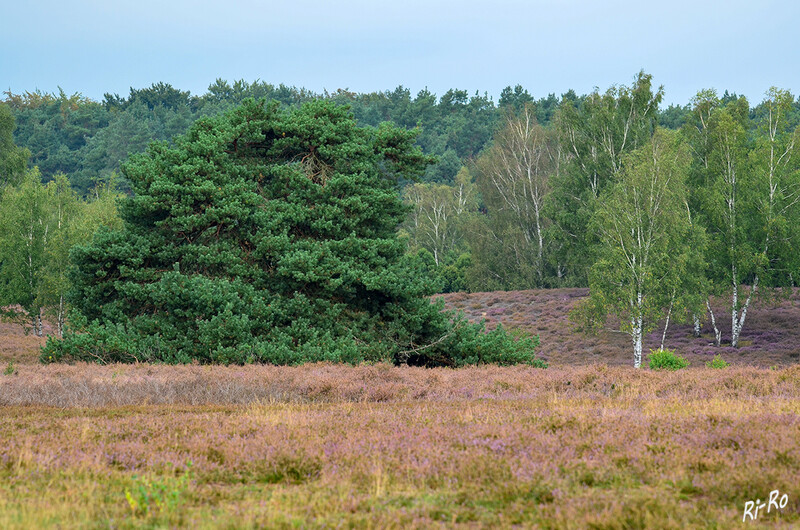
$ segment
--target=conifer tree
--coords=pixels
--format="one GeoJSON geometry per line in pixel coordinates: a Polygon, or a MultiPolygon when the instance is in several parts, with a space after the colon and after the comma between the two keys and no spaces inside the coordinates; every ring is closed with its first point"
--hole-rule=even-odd
{"type": "Polygon", "coordinates": [[[412,258],[405,257],[405,246],[396,233],[408,210],[398,194],[397,181],[419,175],[431,161],[414,146],[414,133],[388,125],[360,129],[347,108],[316,100],[293,110],[251,100],[221,117],[202,119],[172,145],[154,144],[122,166],[135,194],[121,203],[122,230],[100,230],[89,245],[75,248],[72,301],[79,312],[62,341],[50,341],[42,359],[94,359],[102,362],[123,361],[293,364],[312,361],[384,361],[433,365],[457,365],[482,362],[532,362],[536,338],[516,342],[501,329],[485,335],[481,326],[468,324],[429,301],[432,285],[412,258]]]}

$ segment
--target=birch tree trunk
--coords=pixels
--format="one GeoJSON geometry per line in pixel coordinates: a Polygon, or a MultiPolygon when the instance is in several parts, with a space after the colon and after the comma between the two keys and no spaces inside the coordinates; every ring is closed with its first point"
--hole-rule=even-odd
{"type": "Polygon", "coordinates": [[[741,313],[737,316],[736,304],[732,312],[732,323],[731,346],[734,347],[738,347],[740,335],[744,325],[748,309],[751,303],[753,297],[757,290],[759,280],[758,276],[756,276],[750,292],[747,297],[745,302],[741,309],[741,313]]]}
{"type": "Polygon", "coordinates": [[[631,318],[631,336],[633,344],[634,354],[634,367],[638,369],[641,367],[642,357],[642,339],[643,333],[642,302],[643,296],[641,290],[637,294],[637,299],[636,306],[638,310],[637,315],[631,318]]]}
{"type": "Polygon", "coordinates": [[[716,323],[715,316],[707,298],[706,304],[710,317],[715,336],[715,343],[718,348],[721,344],[721,331],[717,327],[716,323]]]}
{"type": "Polygon", "coordinates": [[[671,314],[675,299],[676,294],[677,293],[673,292],[666,317],[665,325],[662,334],[660,349],[662,352],[664,349],[665,339],[668,328],[670,322],[671,314]]]}

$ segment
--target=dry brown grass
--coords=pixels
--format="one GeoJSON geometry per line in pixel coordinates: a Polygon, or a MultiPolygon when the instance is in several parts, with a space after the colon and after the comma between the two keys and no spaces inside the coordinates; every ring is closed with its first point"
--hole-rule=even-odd
{"type": "Polygon", "coordinates": [[[648,399],[747,399],[773,397],[800,399],[800,366],[774,370],[767,370],[750,367],[733,367],[722,370],[694,368],[677,372],[656,372],[625,367],[601,365],[553,367],[545,370],[522,366],[514,367],[487,366],[458,369],[433,369],[391,366],[387,364],[351,366],[323,363],[292,367],[261,366],[131,365],[100,365],[79,363],[75,365],[19,365],[15,375],[0,377],[0,406],[109,407],[140,405],[231,405],[257,403],[295,403],[433,401],[439,402],[469,399],[544,399],[556,394],[571,398],[600,399],[626,394],[648,399]]]}
{"type": "Polygon", "coordinates": [[[37,337],[31,334],[26,335],[22,326],[15,324],[0,321],[0,363],[5,364],[9,362],[17,364],[38,362],[39,352],[40,347],[44,345],[46,339],[42,337],[37,337]]]}

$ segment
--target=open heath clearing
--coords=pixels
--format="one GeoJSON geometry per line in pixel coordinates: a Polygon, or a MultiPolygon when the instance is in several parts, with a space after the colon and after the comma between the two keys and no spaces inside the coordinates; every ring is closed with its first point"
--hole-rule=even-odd
{"type": "MultiPolygon", "coordinates": [[[[570,363],[555,331],[542,332],[541,354],[552,363],[549,369],[485,366],[458,370],[318,364],[299,367],[246,366],[36,365],[36,341],[3,324],[3,367],[11,361],[9,375],[0,375],[0,528],[160,528],[164,527],[225,528],[338,527],[348,528],[511,527],[553,528],[740,528],[745,505],[777,489],[788,497],[787,505],[746,523],[747,528],[800,526],[800,367],[792,364],[790,339],[773,336],[773,352],[736,353],[731,367],[711,370],[701,362],[715,354],[677,350],[692,360],[691,368],[671,373],[626,367],[627,349],[617,334],[594,338],[575,335],[573,349],[597,340],[605,358],[602,363],[581,365],[592,352],[574,351],[580,361],[570,363]]],[[[518,297],[520,305],[537,296],[536,292],[452,295],[478,313],[497,311],[493,318],[526,319],[502,297],[518,297]]],[[[548,293],[536,310],[550,314],[540,323],[553,331],[571,304],[570,291],[548,293]]],[[[768,312],[790,315],[796,302],[789,298],[776,308],[758,308],[753,314],[749,349],[770,332],[768,312]]],[[[674,340],[697,341],[680,338],[689,328],[674,326],[674,340]]]]}

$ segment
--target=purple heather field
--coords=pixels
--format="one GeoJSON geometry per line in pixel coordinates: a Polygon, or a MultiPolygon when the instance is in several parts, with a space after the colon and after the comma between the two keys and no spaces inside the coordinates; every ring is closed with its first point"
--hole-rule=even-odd
{"type": "MultiPolygon", "coordinates": [[[[673,372],[631,368],[631,348],[625,335],[608,330],[592,337],[575,331],[566,314],[587,290],[551,290],[442,295],[448,306],[463,309],[469,318],[540,334],[539,355],[550,363],[550,368],[481,366],[459,369],[318,364],[293,367],[255,366],[37,364],[39,340],[9,323],[0,326],[0,404],[0,528],[575,528],[796,528],[800,521],[800,339],[799,293],[757,304],[749,313],[740,348],[714,347],[708,322],[697,339],[686,322],[670,326],[665,345],[690,360],[690,368],[673,372]],[[774,493],[787,502],[743,523],[747,502],[765,501],[774,493]],[[732,365],[722,370],[704,366],[717,353],[732,365]]],[[[729,331],[722,299],[714,303],[725,339],[729,331]]],[[[649,334],[645,347],[657,348],[661,329],[649,334]]]]}

